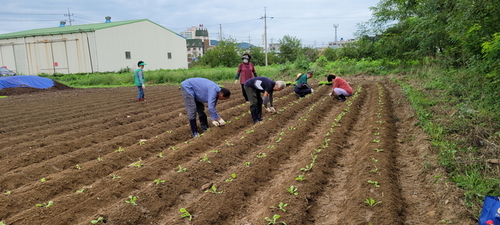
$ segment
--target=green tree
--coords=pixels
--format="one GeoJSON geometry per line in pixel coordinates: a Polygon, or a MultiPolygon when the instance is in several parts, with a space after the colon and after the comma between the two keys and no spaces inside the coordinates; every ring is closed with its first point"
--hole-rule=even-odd
{"type": "Polygon", "coordinates": [[[302,45],[300,39],[287,35],[286,35],[281,39],[279,39],[280,49],[280,57],[282,57],[283,58],[285,62],[295,62],[302,49],[302,45]]]}
{"type": "Polygon", "coordinates": [[[227,40],[220,41],[218,45],[211,49],[207,50],[198,63],[198,65],[204,66],[208,66],[213,68],[216,67],[237,67],[241,61],[238,52],[238,45],[234,39],[225,39],[227,40]]]}

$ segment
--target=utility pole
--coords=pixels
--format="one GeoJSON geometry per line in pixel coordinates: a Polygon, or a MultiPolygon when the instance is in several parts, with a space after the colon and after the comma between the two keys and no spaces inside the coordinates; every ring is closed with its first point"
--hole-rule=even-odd
{"type": "Polygon", "coordinates": [[[72,21],[75,21],[71,19],[71,16],[73,16],[72,12],[71,14],[68,7],[68,14],[64,14],[64,16],[67,16],[71,27],[72,23],[72,21]]]}
{"type": "Polygon", "coordinates": [[[219,37],[219,41],[222,41],[222,27],[220,23],[220,28],[219,37]]]}
{"type": "MultiPolygon", "coordinates": [[[[266,6],[265,8],[265,12],[264,16],[259,19],[264,19],[265,23],[264,28],[265,29],[264,36],[265,53],[265,66],[268,66],[268,52],[267,35],[267,21],[266,6]]],[[[274,17],[270,17],[271,19],[274,17]]]]}
{"type": "Polygon", "coordinates": [[[333,25],[335,29],[335,42],[337,42],[337,29],[339,25],[340,24],[333,24],[333,25]]]}

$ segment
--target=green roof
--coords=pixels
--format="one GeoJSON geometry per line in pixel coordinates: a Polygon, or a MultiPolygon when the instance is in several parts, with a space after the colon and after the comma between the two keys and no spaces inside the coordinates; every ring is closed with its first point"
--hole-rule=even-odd
{"type": "MultiPolygon", "coordinates": [[[[4,34],[0,34],[0,40],[5,39],[25,37],[29,37],[47,35],[52,35],[67,34],[85,32],[91,32],[97,30],[129,24],[145,21],[150,21],[147,19],[139,19],[137,20],[133,20],[121,21],[106,23],[99,23],[80,25],[76,25],[60,27],[56,27],[37,29],[23,31],[4,34]]],[[[165,29],[165,28],[157,24],[159,26],[165,29]]],[[[157,23],[151,22],[155,24],[157,23]]],[[[174,33],[176,32],[170,31],[174,33]]]]}

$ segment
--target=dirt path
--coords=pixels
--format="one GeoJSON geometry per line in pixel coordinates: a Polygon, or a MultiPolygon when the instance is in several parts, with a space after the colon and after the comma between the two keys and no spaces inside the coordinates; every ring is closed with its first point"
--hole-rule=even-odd
{"type": "Polygon", "coordinates": [[[357,93],[345,102],[338,102],[327,95],[331,87],[313,85],[315,92],[305,98],[296,98],[291,87],[275,94],[276,115],[266,114],[262,123],[253,124],[238,85],[223,84],[233,92],[231,99],[219,102],[217,110],[228,123],[225,127],[213,128],[198,138],[191,138],[183,104],[178,86],[151,86],[146,89],[147,102],[134,102],[136,88],[74,89],[14,95],[0,100],[0,191],[0,220],[6,224],[87,224],[101,216],[106,224],[268,224],[275,214],[279,216],[276,221],[294,224],[477,224],[461,202],[462,194],[452,183],[446,182],[445,172],[437,165],[427,137],[416,124],[415,115],[398,86],[387,80],[377,80],[371,76],[348,77],[357,93]],[[181,218],[180,208],[184,208],[193,216],[181,218]],[[129,196],[137,197],[136,204],[127,203],[129,196]],[[36,204],[48,204],[51,200],[54,204],[49,207],[37,207],[36,204]]]}

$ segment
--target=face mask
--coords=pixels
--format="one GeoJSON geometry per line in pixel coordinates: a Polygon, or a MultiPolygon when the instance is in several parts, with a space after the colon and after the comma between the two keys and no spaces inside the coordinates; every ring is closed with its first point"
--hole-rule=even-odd
{"type": "Polygon", "coordinates": [[[248,59],[243,59],[244,64],[245,63],[248,63],[248,59]]]}

